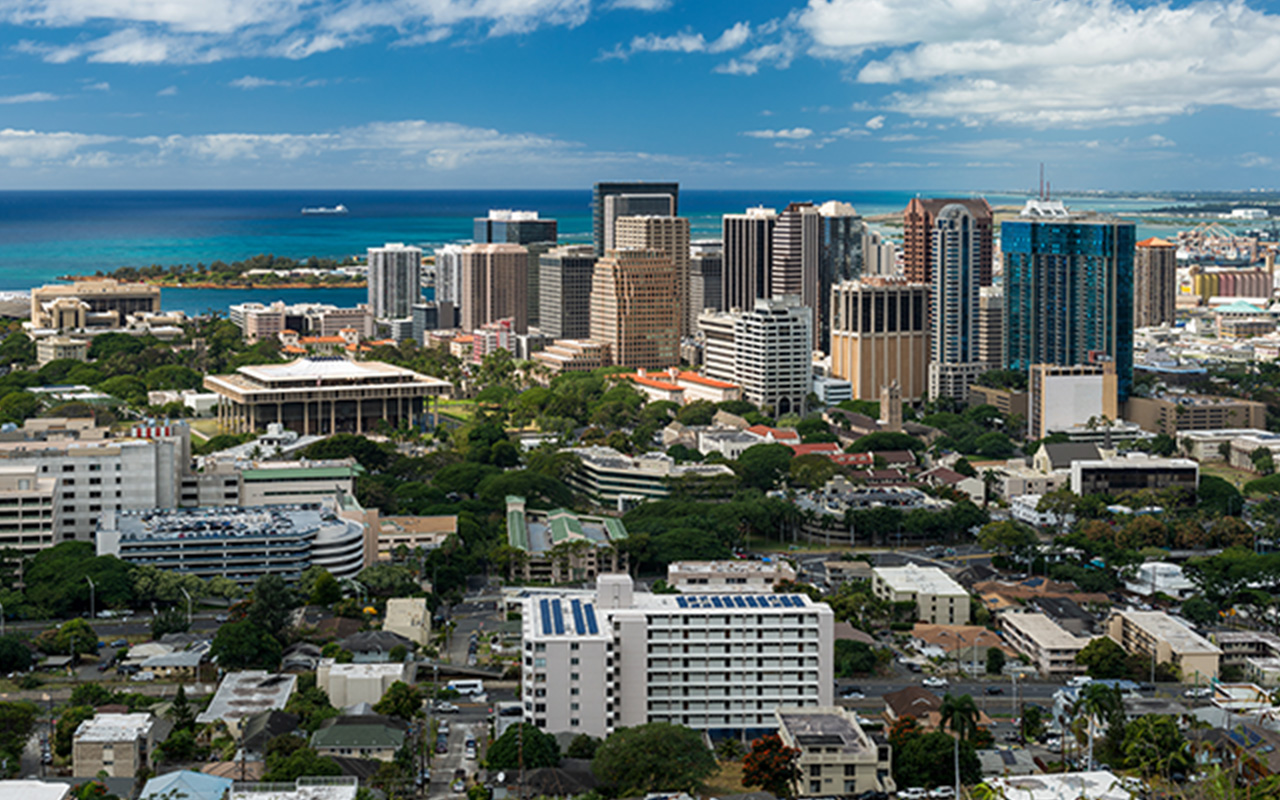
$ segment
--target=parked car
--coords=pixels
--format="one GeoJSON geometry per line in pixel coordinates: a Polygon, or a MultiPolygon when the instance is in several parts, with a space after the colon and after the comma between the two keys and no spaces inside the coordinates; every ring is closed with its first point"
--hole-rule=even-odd
{"type": "Polygon", "coordinates": [[[922,679],[922,686],[929,688],[945,688],[949,686],[949,682],[946,678],[938,676],[930,676],[922,679]]]}
{"type": "Polygon", "coordinates": [[[1209,687],[1191,687],[1184,691],[1184,696],[1188,698],[1199,699],[1208,698],[1212,696],[1213,692],[1209,687]]]}
{"type": "Polygon", "coordinates": [[[459,713],[459,708],[455,705],[446,701],[438,701],[435,706],[435,711],[438,713],[459,713]]]}
{"type": "Polygon", "coordinates": [[[439,735],[437,737],[435,750],[437,754],[444,754],[448,753],[448,739],[447,735],[439,735]]]}
{"type": "Polygon", "coordinates": [[[129,645],[128,641],[122,638],[114,641],[110,643],[110,646],[115,648],[126,647],[129,645]]]}
{"type": "Polygon", "coordinates": [[[953,787],[949,785],[941,785],[929,792],[929,797],[938,800],[944,800],[955,796],[955,792],[953,787]]]}
{"type": "Polygon", "coordinates": [[[473,738],[468,738],[465,743],[464,748],[464,757],[469,760],[474,760],[477,756],[477,741],[473,738]]]}
{"type": "Polygon", "coordinates": [[[215,622],[224,623],[229,621],[229,615],[224,613],[215,616],[215,622]]]}
{"type": "Polygon", "coordinates": [[[992,686],[988,686],[985,691],[987,695],[1003,695],[1003,687],[994,685],[992,686]]]}
{"type": "Polygon", "coordinates": [[[923,787],[911,787],[907,789],[899,791],[896,796],[901,800],[922,800],[928,796],[928,792],[923,787]]]}
{"type": "Polygon", "coordinates": [[[156,677],[154,672],[139,672],[131,676],[130,680],[136,682],[147,682],[154,681],[156,677]]]}

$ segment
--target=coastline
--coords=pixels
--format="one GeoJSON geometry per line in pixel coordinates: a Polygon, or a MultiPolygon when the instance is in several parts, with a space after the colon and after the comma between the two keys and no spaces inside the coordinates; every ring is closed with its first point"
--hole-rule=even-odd
{"type": "MultiPolygon", "coordinates": [[[[311,283],[304,281],[259,283],[255,282],[178,282],[150,278],[135,282],[162,288],[182,289],[251,290],[296,289],[367,289],[367,281],[354,281],[311,283]]],[[[60,276],[55,280],[71,282],[98,280],[113,277],[109,275],[102,276],[92,275],[76,275],[74,276],[60,276]]]]}

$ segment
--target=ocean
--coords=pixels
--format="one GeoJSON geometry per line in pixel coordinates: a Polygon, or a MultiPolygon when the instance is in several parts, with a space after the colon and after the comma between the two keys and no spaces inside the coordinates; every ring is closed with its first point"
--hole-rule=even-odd
{"type": "MultiPolygon", "coordinates": [[[[465,191],[293,190],[252,191],[0,191],[0,292],[25,291],[66,275],[90,275],[119,267],[230,262],[265,253],[302,259],[309,256],[342,258],[388,242],[404,242],[429,250],[445,244],[471,240],[473,219],[495,208],[534,210],[558,221],[559,237],[563,243],[588,242],[591,237],[590,190],[465,191]],[[299,209],[311,206],[331,206],[344,203],[351,213],[341,216],[303,216],[299,209]]],[[[690,218],[693,238],[719,237],[721,215],[760,205],[781,209],[790,202],[840,200],[853,204],[865,217],[900,210],[917,191],[738,191],[682,190],[679,198],[680,214],[690,218]]],[[[321,301],[345,306],[364,300],[364,289],[235,290],[164,289],[162,307],[194,314],[252,300],[321,301]]],[[[1125,213],[1159,204],[1149,199],[1067,199],[1069,206],[1125,213]]],[[[986,194],[992,205],[1021,204],[1024,196],[986,194]]]]}

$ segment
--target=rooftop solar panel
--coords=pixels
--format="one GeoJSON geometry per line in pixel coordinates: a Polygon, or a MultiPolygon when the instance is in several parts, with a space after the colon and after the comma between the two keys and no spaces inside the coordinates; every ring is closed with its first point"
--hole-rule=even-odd
{"type": "Polygon", "coordinates": [[[677,603],[680,608],[688,608],[688,599],[682,596],[676,598],[677,603]]]}
{"type": "Polygon", "coordinates": [[[745,600],[748,606],[752,608],[758,608],[759,606],[758,602],[756,597],[752,596],[747,596],[745,600]]]}
{"type": "Polygon", "coordinates": [[[574,625],[576,634],[581,635],[586,634],[586,627],[583,615],[581,601],[574,598],[571,602],[571,609],[574,621],[574,625]]]}
{"type": "Polygon", "coordinates": [[[544,635],[550,635],[551,631],[551,625],[549,603],[547,599],[540,600],[540,608],[542,627],[542,631],[544,635]]]}
{"type": "Polygon", "coordinates": [[[561,602],[558,598],[551,601],[552,619],[555,635],[565,635],[565,629],[561,602]]]}
{"type": "Polygon", "coordinates": [[[737,596],[733,598],[735,603],[737,607],[742,608],[746,608],[746,603],[745,599],[741,596],[737,596]]]}
{"type": "Polygon", "coordinates": [[[721,597],[712,597],[711,600],[714,607],[719,608],[723,607],[721,597]]]}
{"type": "Polygon", "coordinates": [[[584,604],[584,613],[589,632],[594,635],[599,633],[598,623],[595,614],[593,605],[589,603],[584,604]]]}

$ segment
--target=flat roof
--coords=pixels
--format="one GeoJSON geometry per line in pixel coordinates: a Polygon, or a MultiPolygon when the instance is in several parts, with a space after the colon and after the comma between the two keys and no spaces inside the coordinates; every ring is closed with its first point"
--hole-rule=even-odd
{"type": "Polygon", "coordinates": [[[986,779],[998,795],[1008,800],[1062,800],[1066,798],[1088,798],[1092,800],[1131,800],[1133,794],[1113,772],[1100,770],[1096,771],[1067,773],[986,779]]]}
{"type": "Polygon", "coordinates": [[[778,709],[777,714],[780,725],[803,750],[812,747],[829,748],[835,747],[844,753],[855,753],[871,751],[874,745],[847,711],[832,709],[778,709]]]}
{"type": "Polygon", "coordinates": [[[1045,614],[1036,612],[1022,613],[1010,612],[1001,616],[1003,625],[1016,628],[1043,648],[1053,650],[1081,649],[1092,641],[1096,637],[1079,637],[1066,630],[1045,614]]]}
{"type": "Polygon", "coordinates": [[[131,741],[146,736],[154,722],[150,713],[132,713],[128,714],[108,713],[99,713],[90,719],[83,721],[76,730],[74,740],[84,742],[110,742],[131,741]]]}
{"type": "Polygon", "coordinates": [[[921,567],[912,563],[901,567],[875,567],[872,572],[895,591],[912,591],[942,595],[968,595],[967,591],[958,583],[938,567],[921,567]]]}
{"type": "Polygon", "coordinates": [[[411,665],[400,662],[338,663],[334,658],[320,660],[320,666],[328,668],[331,676],[337,675],[349,678],[390,677],[402,679],[411,665]]]}
{"type": "Polygon", "coordinates": [[[32,780],[0,780],[0,798],[19,800],[63,800],[69,796],[71,785],[68,783],[30,779],[32,780]]]}
{"type": "Polygon", "coordinates": [[[1182,654],[1193,653],[1222,653],[1221,649],[1179,621],[1164,612],[1156,611],[1139,611],[1126,610],[1115,612],[1155,638],[1165,641],[1174,652],[1182,654]]]}
{"type": "Polygon", "coordinates": [[[274,674],[259,670],[230,673],[226,675],[205,711],[198,716],[196,721],[203,724],[222,719],[239,719],[267,710],[283,709],[297,682],[297,675],[274,674]]]}
{"type": "Polygon", "coordinates": [[[765,562],[752,559],[698,561],[683,561],[671,562],[668,566],[668,574],[676,572],[688,572],[714,574],[740,574],[775,573],[783,571],[794,573],[790,565],[779,562],[765,562]]]}

